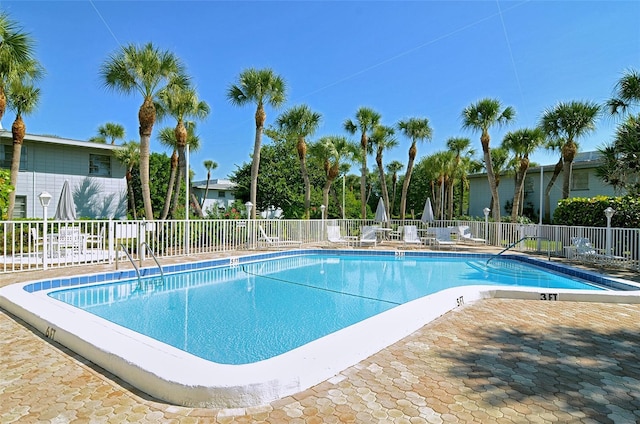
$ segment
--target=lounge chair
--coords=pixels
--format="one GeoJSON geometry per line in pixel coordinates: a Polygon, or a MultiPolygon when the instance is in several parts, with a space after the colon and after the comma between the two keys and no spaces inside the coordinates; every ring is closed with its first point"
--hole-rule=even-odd
{"type": "Polygon", "coordinates": [[[273,248],[281,248],[299,247],[303,244],[301,241],[287,240],[281,240],[279,236],[268,236],[265,231],[261,224],[259,226],[260,235],[258,239],[258,246],[262,247],[273,248]]]}
{"type": "Polygon", "coordinates": [[[417,226],[413,225],[408,226],[404,226],[403,242],[403,246],[412,245],[417,245],[419,246],[423,244],[422,239],[418,235],[417,226]]]}
{"type": "Polygon", "coordinates": [[[372,226],[361,226],[360,229],[360,237],[358,241],[359,246],[371,246],[369,245],[377,246],[377,238],[376,227],[372,226]]]}
{"type": "Polygon", "coordinates": [[[356,243],[358,237],[348,236],[344,236],[346,237],[341,236],[340,231],[340,227],[337,225],[327,225],[327,238],[330,243],[339,244],[345,244],[348,246],[356,243]]]}
{"type": "Polygon", "coordinates": [[[445,247],[454,248],[457,242],[451,239],[451,228],[433,228],[434,237],[433,241],[439,250],[441,247],[445,247]]]}
{"type": "Polygon", "coordinates": [[[482,243],[482,244],[486,243],[486,240],[482,238],[473,237],[473,236],[470,230],[469,226],[465,226],[463,225],[457,227],[458,231],[458,239],[464,242],[478,243],[482,243]]]}
{"type": "Polygon", "coordinates": [[[595,248],[590,241],[589,238],[581,237],[575,237],[571,239],[572,244],[575,248],[575,259],[582,261],[605,265],[612,265],[625,266],[629,260],[628,258],[611,254],[607,254],[606,251],[600,250],[595,248]]]}

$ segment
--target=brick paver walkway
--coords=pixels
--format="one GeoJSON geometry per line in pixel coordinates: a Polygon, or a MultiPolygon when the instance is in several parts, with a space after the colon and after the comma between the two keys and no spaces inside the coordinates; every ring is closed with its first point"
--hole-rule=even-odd
{"type": "Polygon", "coordinates": [[[491,299],[465,306],[449,313],[410,336],[314,388],[265,406],[241,410],[213,410],[178,407],[153,400],[59,345],[50,343],[14,317],[0,312],[0,422],[98,423],[103,422],[181,423],[196,422],[240,423],[246,422],[287,423],[436,423],[445,422],[512,423],[539,422],[630,423],[640,421],[640,305],[628,305],[508,300],[491,299]]]}

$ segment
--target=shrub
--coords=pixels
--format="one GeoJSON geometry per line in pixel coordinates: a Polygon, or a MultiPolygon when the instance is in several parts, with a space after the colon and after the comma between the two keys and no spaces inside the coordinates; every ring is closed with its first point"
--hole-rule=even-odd
{"type": "Polygon", "coordinates": [[[613,197],[603,196],[597,196],[590,198],[573,198],[560,200],[559,204],[554,212],[553,219],[553,223],[557,225],[582,226],[597,226],[602,227],[606,226],[606,218],[604,211],[607,207],[611,207],[616,211],[611,220],[611,226],[621,228],[640,228],[640,200],[634,196],[613,197]]]}

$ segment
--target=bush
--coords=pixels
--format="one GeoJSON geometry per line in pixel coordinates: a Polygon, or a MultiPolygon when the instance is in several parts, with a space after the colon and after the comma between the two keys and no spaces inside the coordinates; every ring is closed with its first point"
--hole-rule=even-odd
{"type": "Polygon", "coordinates": [[[611,226],[621,228],[640,228],[640,201],[637,197],[631,196],[616,197],[600,196],[589,198],[573,198],[560,200],[559,204],[554,212],[553,219],[553,223],[557,225],[580,226],[592,226],[605,227],[607,222],[604,211],[607,207],[611,207],[616,211],[611,220],[611,226]]]}

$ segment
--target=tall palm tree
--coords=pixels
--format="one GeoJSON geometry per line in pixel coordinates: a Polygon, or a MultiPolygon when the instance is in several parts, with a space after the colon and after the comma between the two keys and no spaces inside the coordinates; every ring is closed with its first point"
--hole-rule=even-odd
{"type": "Polygon", "coordinates": [[[614,95],[611,99],[607,101],[607,105],[611,114],[615,115],[620,113],[625,114],[631,106],[640,104],[640,72],[633,69],[628,69],[617,83],[616,83],[614,95]]]}
{"type": "MultiPolygon", "coordinates": [[[[341,136],[324,136],[312,145],[312,152],[322,163],[323,168],[326,180],[322,190],[323,200],[323,204],[328,215],[329,209],[329,194],[332,185],[341,173],[341,168],[345,160],[351,160],[356,147],[345,137],[341,136]]],[[[340,211],[340,216],[342,216],[342,211],[340,211]]],[[[341,204],[338,209],[341,209],[341,204]]]]}
{"type": "Polygon", "coordinates": [[[204,207],[204,203],[208,196],[209,187],[209,183],[211,176],[211,170],[215,170],[218,166],[217,162],[216,162],[212,160],[204,160],[203,165],[207,171],[207,180],[204,195],[201,203],[204,207]]]}
{"type": "Polygon", "coordinates": [[[154,219],[149,182],[149,168],[150,142],[153,126],[156,120],[156,110],[154,99],[160,90],[168,86],[185,87],[189,81],[182,63],[172,52],[160,50],[150,42],[140,47],[130,43],[109,56],[107,60],[101,65],[100,74],[107,88],[125,94],[140,93],[143,98],[143,102],[138,111],[140,143],[140,173],[141,187],[145,213],[145,217],[150,220],[154,219]]]}
{"type": "Polygon", "coordinates": [[[279,131],[283,134],[286,139],[294,139],[296,143],[296,149],[300,165],[301,173],[305,189],[304,204],[304,215],[305,219],[309,219],[310,209],[311,187],[306,163],[307,161],[307,146],[305,138],[313,135],[319,126],[321,119],[321,114],[314,112],[306,105],[295,106],[286,111],[277,118],[276,123],[279,131]]]}
{"type": "Polygon", "coordinates": [[[612,142],[599,149],[603,157],[604,162],[596,170],[596,174],[605,182],[613,186],[615,190],[619,191],[626,190],[629,195],[640,196],[640,115],[629,115],[626,120],[617,127],[614,139],[612,142]]]}
{"type": "Polygon", "coordinates": [[[524,189],[525,178],[530,165],[529,156],[545,142],[545,133],[539,128],[524,128],[512,132],[508,132],[503,139],[502,146],[514,153],[515,159],[516,175],[514,191],[513,206],[511,216],[511,221],[516,223],[521,207],[521,201],[524,189]]]}
{"type": "Polygon", "coordinates": [[[488,181],[492,195],[493,203],[497,206],[492,208],[492,214],[493,218],[496,222],[500,221],[501,209],[497,187],[496,180],[491,154],[489,128],[496,126],[506,125],[515,118],[515,111],[511,106],[503,107],[499,100],[495,99],[485,98],[465,108],[462,113],[463,124],[463,128],[481,132],[481,141],[483,152],[483,156],[487,173],[488,181]]]}
{"type": "MultiPolygon", "coordinates": [[[[469,138],[459,137],[452,137],[447,140],[446,144],[447,148],[455,153],[456,173],[456,177],[458,177],[460,181],[460,215],[463,215],[464,199],[464,190],[467,174],[465,167],[461,166],[465,163],[462,159],[463,155],[469,155],[471,156],[475,154],[474,150],[470,148],[471,144],[471,140],[469,138]]],[[[453,202],[450,203],[450,219],[453,214],[453,202]]]]}
{"type": "Polygon", "coordinates": [[[403,182],[400,207],[400,219],[405,220],[406,200],[414,163],[417,153],[417,141],[431,140],[433,131],[427,118],[408,118],[410,119],[398,122],[398,127],[403,134],[411,140],[411,145],[409,149],[409,160],[407,166],[407,171],[403,182]]]}
{"type": "Polygon", "coordinates": [[[186,150],[188,133],[185,124],[185,119],[204,119],[208,116],[210,109],[207,103],[199,99],[195,89],[190,86],[184,87],[175,86],[171,87],[166,87],[158,93],[156,106],[159,116],[170,115],[175,118],[177,122],[174,131],[175,139],[177,143],[178,161],[178,168],[176,176],[176,184],[173,195],[174,194],[172,214],[175,219],[176,217],[182,177],[186,175],[186,150]]]}
{"type": "Polygon", "coordinates": [[[104,142],[109,141],[113,145],[116,140],[125,139],[125,128],[121,124],[110,122],[108,122],[98,128],[98,136],[104,140],[104,142]]]}
{"type": "Polygon", "coordinates": [[[405,166],[399,161],[395,160],[386,165],[387,172],[391,174],[392,190],[392,195],[390,203],[390,212],[389,210],[390,217],[394,213],[395,209],[396,192],[398,179],[398,172],[402,170],[405,166]]]}
{"type": "Polygon", "coordinates": [[[385,172],[385,168],[383,164],[383,155],[384,151],[394,148],[398,145],[398,140],[394,137],[395,133],[394,128],[386,126],[380,125],[375,128],[371,136],[370,140],[376,151],[376,162],[378,169],[383,200],[387,213],[391,216],[390,204],[386,177],[385,172]]]}
{"type": "Polygon", "coordinates": [[[600,112],[600,106],[594,102],[582,101],[573,101],[569,102],[561,102],[552,108],[548,109],[544,111],[539,125],[549,138],[564,141],[561,148],[563,167],[562,166],[563,178],[562,198],[565,199],[569,197],[570,193],[570,183],[572,163],[579,149],[576,139],[577,139],[595,130],[596,126],[595,124],[600,112]]]}
{"type": "MultiPolygon", "coordinates": [[[[496,189],[498,189],[501,181],[501,177],[510,173],[513,168],[513,163],[510,159],[509,151],[502,146],[491,149],[491,159],[495,177],[496,189]]],[[[499,201],[492,196],[489,207],[492,210],[500,207],[499,201]]],[[[486,170],[486,163],[485,165],[485,172],[486,170]]]]}
{"type": "Polygon", "coordinates": [[[128,199],[129,208],[132,214],[133,220],[137,219],[137,213],[135,203],[135,197],[132,182],[132,172],[139,162],[139,143],[133,140],[122,144],[123,145],[114,152],[115,158],[125,166],[126,170],[126,176],[128,199]]]}
{"type": "Polygon", "coordinates": [[[255,135],[251,171],[250,200],[254,206],[251,213],[253,220],[256,216],[257,204],[257,183],[259,170],[260,154],[262,135],[266,118],[266,113],[264,109],[265,102],[275,108],[279,107],[285,103],[286,99],[286,85],[284,79],[276,74],[270,69],[262,69],[260,70],[251,68],[241,72],[238,80],[238,84],[231,85],[227,91],[227,97],[232,104],[236,106],[243,106],[249,104],[256,104],[255,121],[255,135]]]}
{"type": "MultiPolygon", "coordinates": [[[[17,77],[20,78],[26,69],[36,72],[43,70],[38,66],[34,68],[35,52],[34,41],[30,34],[26,33],[19,26],[17,22],[12,20],[6,12],[0,12],[0,122],[5,113],[7,105],[7,94],[6,89],[11,80],[17,77]]],[[[36,79],[37,74],[31,74],[30,77],[36,79]]]]}
{"type": "Polygon", "coordinates": [[[362,166],[361,169],[360,188],[361,206],[361,218],[365,220],[366,216],[367,194],[366,195],[367,180],[367,156],[370,152],[370,147],[368,144],[369,134],[379,123],[381,119],[381,115],[372,109],[367,107],[362,107],[357,110],[355,120],[347,119],[343,125],[346,131],[350,134],[354,135],[360,130],[360,145],[361,151],[360,158],[362,166]]]}
{"type": "MultiPolygon", "coordinates": [[[[29,73],[22,75],[22,78],[14,77],[9,83],[7,93],[7,103],[10,110],[16,111],[16,117],[12,125],[13,153],[11,165],[10,183],[13,187],[17,187],[21,155],[21,151],[26,130],[26,126],[23,120],[23,115],[27,115],[33,112],[36,108],[39,102],[40,96],[40,89],[36,87],[29,73]]],[[[9,199],[7,211],[7,216],[12,220],[15,203],[15,190],[9,194],[9,199]]],[[[34,60],[31,66],[40,66],[34,60]]]]}

